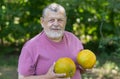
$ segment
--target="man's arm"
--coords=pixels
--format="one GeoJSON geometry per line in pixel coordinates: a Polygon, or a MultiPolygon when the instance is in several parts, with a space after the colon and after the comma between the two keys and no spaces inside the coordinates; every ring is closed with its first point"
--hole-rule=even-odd
{"type": "Polygon", "coordinates": [[[18,79],[48,79],[50,78],[46,78],[48,77],[44,75],[36,76],[25,76],[18,74],[18,79]]]}
{"type": "Polygon", "coordinates": [[[69,78],[62,78],[66,76],[66,74],[62,73],[64,74],[58,74],[54,73],[54,66],[55,62],[49,69],[47,73],[44,75],[36,75],[28,76],[24,76],[20,74],[18,74],[18,79],[59,79],[57,78],[62,79],[71,79],[69,78]]]}
{"type": "Polygon", "coordinates": [[[45,75],[35,76],[25,76],[18,74],[18,79],[51,79],[45,75]]]}

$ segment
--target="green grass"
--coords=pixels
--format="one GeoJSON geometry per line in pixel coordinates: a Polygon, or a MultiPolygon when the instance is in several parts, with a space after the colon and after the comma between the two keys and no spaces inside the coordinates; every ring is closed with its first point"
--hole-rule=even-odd
{"type": "MultiPolygon", "coordinates": [[[[97,61],[95,67],[88,72],[86,72],[86,73],[82,75],[83,79],[119,79],[120,75],[120,65],[119,61],[120,59],[119,55],[116,55],[116,54],[108,56],[107,54],[102,54],[97,56],[97,61]]],[[[0,79],[18,79],[17,76],[18,78],[17,73],[17,68],[18,56],[14,55],[10,55],[12,56],[0,56],[0,79]]]]}
{"type": "Polygon", "coordinates": [[[18,56],[14,55],[10,56],[0,56],[0,79],[18,79],[17,76],[17,66],[18,56]]]}

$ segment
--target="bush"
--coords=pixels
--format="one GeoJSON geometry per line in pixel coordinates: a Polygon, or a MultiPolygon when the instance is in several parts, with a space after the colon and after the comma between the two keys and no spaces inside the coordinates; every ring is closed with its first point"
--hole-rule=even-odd
{"type": "Polygon", "coordinates": [[[108,53],[106,54],[110,55],[114,53],[120,53],[120,37],[114,37],[112,38],[107,38],[100,40],[98,51],[102,53],[108,53]]]}

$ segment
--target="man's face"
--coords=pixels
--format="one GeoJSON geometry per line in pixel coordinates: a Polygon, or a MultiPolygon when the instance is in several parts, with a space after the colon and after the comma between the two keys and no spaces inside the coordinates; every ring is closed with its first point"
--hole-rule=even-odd
{"type": "Polygon", "coordinates": [[[58,38],[62,37],[65,29],[66,22],[66,18],[64,12],[58,11],[59,12],[47,11],[44,18],[41,19],[41,23],[44,30],[48,37],[53,38],[58,38]]]}

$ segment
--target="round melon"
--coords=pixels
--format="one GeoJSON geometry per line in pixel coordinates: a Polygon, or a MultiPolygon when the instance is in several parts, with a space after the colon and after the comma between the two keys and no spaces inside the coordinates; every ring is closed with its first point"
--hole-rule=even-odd
{"type": "Polygon", "coordinates": [[[65,57],[61,58],[59,58],[56,62],[54,68],[55,73],[65,73],[67,75],[64,77],[70,77],[74,76],[74,75],[76,71],[76,66],[74,62],[71,58],[65,57]]]}
{"type": "Polygon", "coordinates": [[[96,56],[92,51],[88,49],[83,49],[85,50],[80,51],[77,56],[77,61],[79,65],[85,69],[89,69],[93,68],[94,64],[95,66],[96,60],[96,56]]]}

